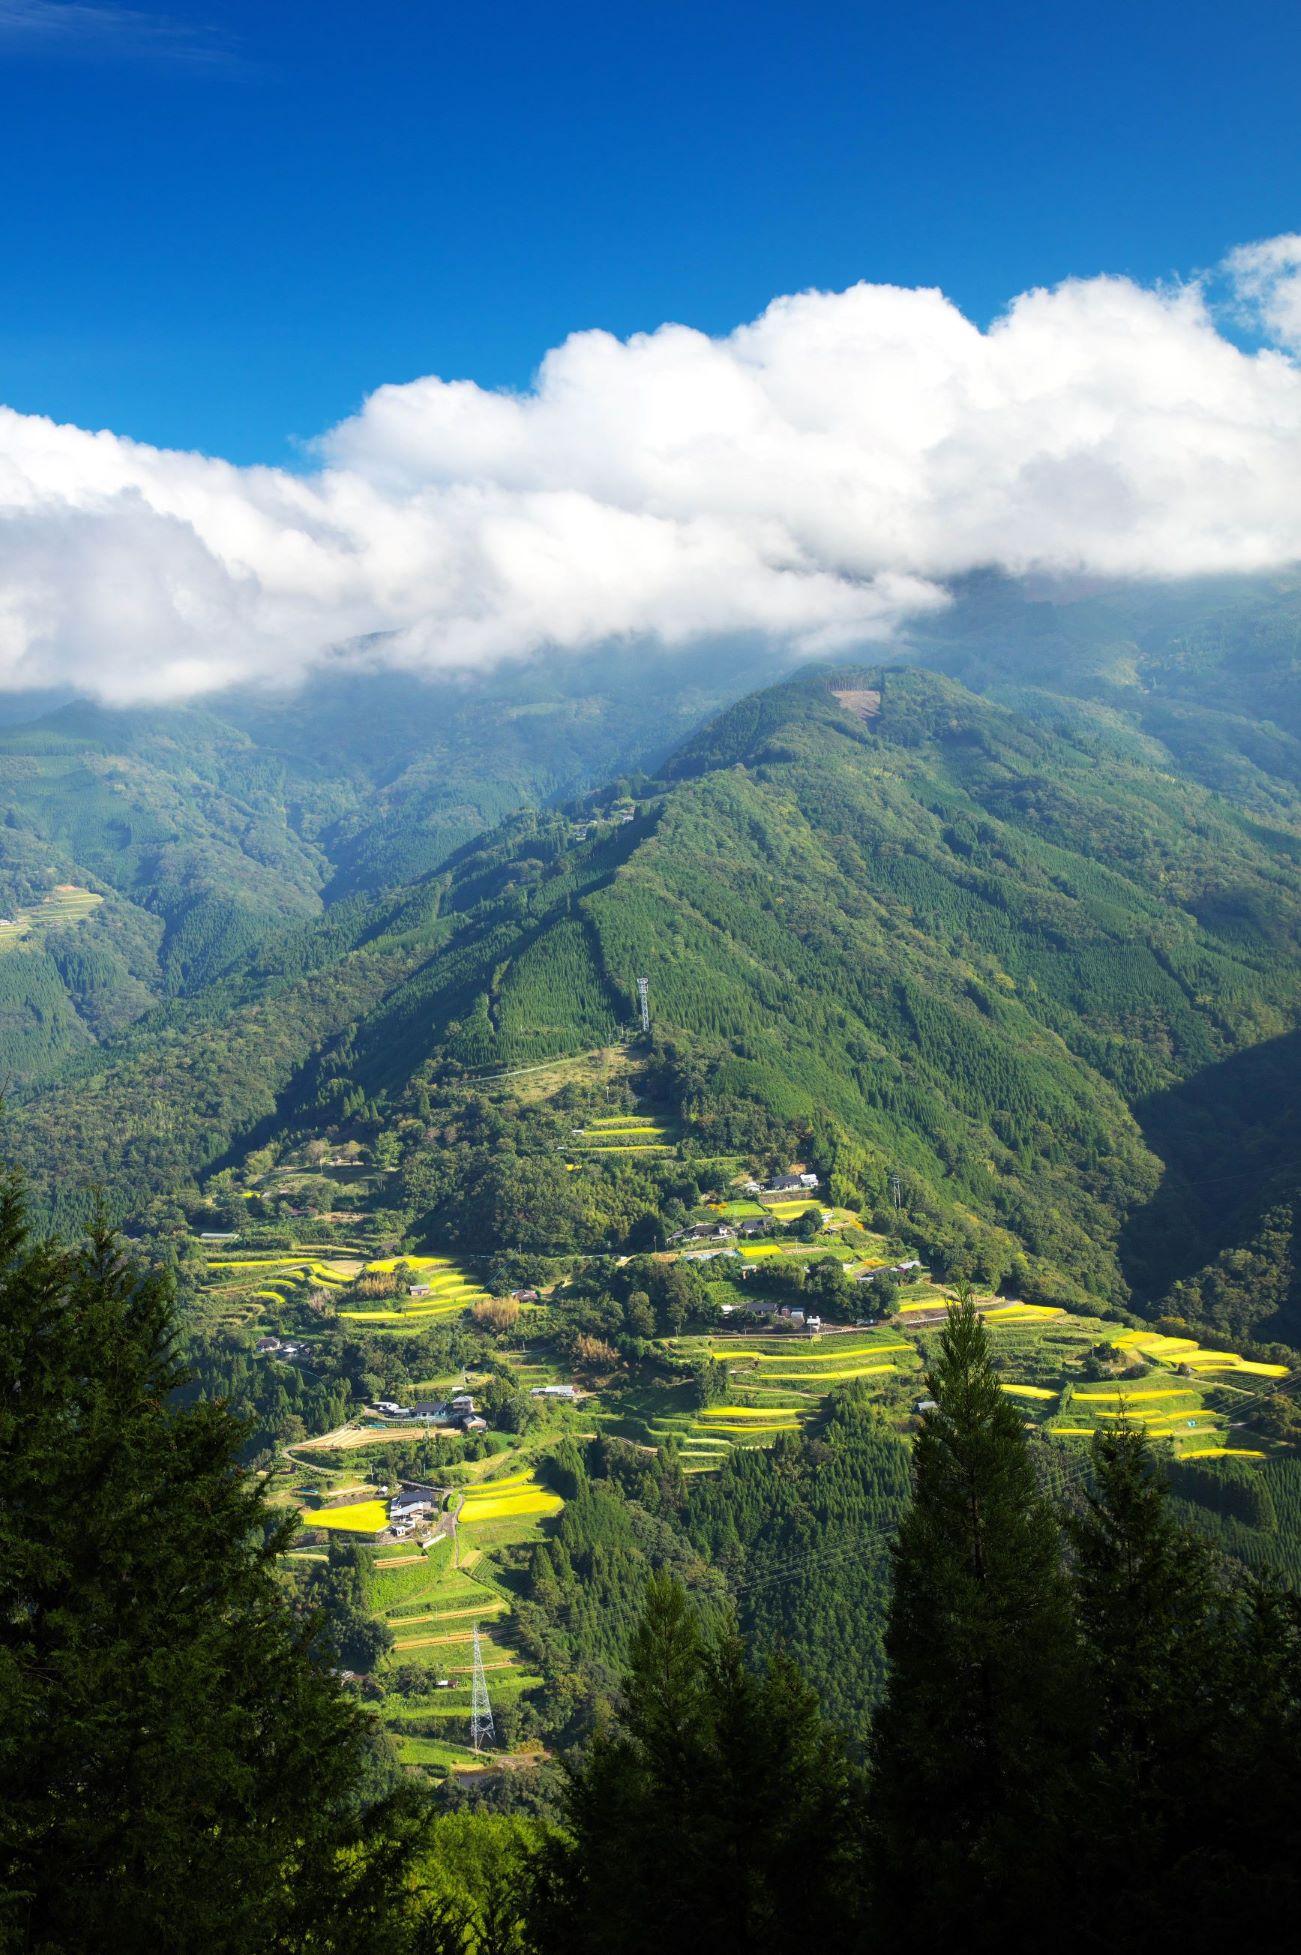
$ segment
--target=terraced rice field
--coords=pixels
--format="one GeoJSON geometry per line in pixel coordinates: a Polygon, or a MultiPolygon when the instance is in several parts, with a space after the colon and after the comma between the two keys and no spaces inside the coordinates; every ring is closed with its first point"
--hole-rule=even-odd
{"type": "MultiPolygon", "coordinates": [[[[1231,1378],[1281,1375],[1284,1368],[1241,1359],[1231,1352],[1202,1351],[1195,1341],[1141,1331],[1116,1334],[1115,1325],[1055,1308],[1012,1301],[990,1303],[981,1312],[1006,1375],[999,1386],[1047,1436],[1067,1441],[1086,1439],[1127,1417],[1153,1438],[1168,1441],[1180,1457],[1261,1456],[1247,1433],[1242,1447],[1229,1444],[1231,1378]],[[1079,1365],[1103,1340],[1150,1362],[1146,1376],[1109,1382],[1080,1379],[1079,1365]],[[1172,1376],[1176,1366],[1187,1366],[1193,1376],[1172,1376]]],[[[733,1445],[769,1445],[780,1432],[799,1429],[820,1411],[830,1391],[854,1379],[879,1388],[892,1415],[911,1414],[918,1373],[934,1354],[945,1326],[938,1310],[949,1300],[938,1291],[928,1299],[903,1305],[894,1323],[876,1330],[785,1338],[769,1334],[674,1341],[674,1351],[716,1358],[726,1364],[733,1389],[728,1404],[653,1420],[648,1435],[656,1444],[675,1438],[690,1472],[707,1470],[733,1445]]]]}
{"type": "Polygon", "coordinates": [[[503,1479],[489,1480],[472,1488],[466,1493],[459,1510],[458,1527],[476,1528],[490,1522],[511,1521],[536,1521],[559,1514],[563,1506],[562,1499],[539,1481],[531,1471],[503,1479]]]}
{"type": "Polygon", "coordinates": [[[764,1408],[755,1408],[743,1406],[716,1406],[705,1409],[701,1415],[702,1422],[709,1423],[716,1421],[745,1420],[766,1420],[778,1415],[788,1415],[793,1418],[801,1408],[793,1405],[764,1408]]]}
{"type": "MultiPolygon", "coordinates": [[[[994,1330],[1041,1324],[1064,1319],[1067,1312],[1057,1307],[1034,1305],[1018,1301],[1011,1301],[1003,1304],[977,1305],[979,1313],[987,1328],[994,1330]]],[[[910,1318],[933,1316],[947,1307],[953,1300],[941,1292],[935,1291],[924,1299],[912,1300],[897,1306],[897,1313],[906,1326],[910,1318]]]]}
{"type": "Polygon", "coordinates": [[[344,1287],[360,1270],[362,1265],[354,1259],[333,1259],[328,1261],[286,1253],[257,1256],[214,1255],[208,1258],[210,1287],[220,1287],[223,1282],[248,1283],[251,1274],[264,1276],[264,1289],[257,1294],[278,1295],[304,1283],[315,1283],[330,1287],[344,1287]]]}
{"type": "Polygon", "coordinates": [[[413,1329],[458,1316],[477,1302],[486,1300],[489,1294],[477,1280],[450,1258],[439,1256],[409,1256],[404,1258],[385,1258],[364,1265],[367,1274],[391,1274],[401,1261],[412,1271],[421,1285],[428,1285],[428,1294],[386,1306],[347,1308],[338,1313],[343,1320],[371,1325],[413,1329]]]}
{"type": "Polygon", "coordinates": [[[304,1296],[312,1289],[340,1290],[362,1269],[361,1261],[355,1257],[322,1255],[310,1251],[245,1253],[209,1252],[205,1296],[228,1322],[250,1323],[262,1315],[259,1304],[281,1304],[304,1296]]]}
{"type": "Polygon", "coordinates": [[[672,1152],[676,1145],[678,1135],[670,1123],[658,1116],[624,1114],[590,1119],[582,1128],[575,1130],[573,1146],[575,1152],[588,1155],[672,1152]]]}
{"type": "Polygon", "coordinates": [[[38,902],[0,921],[0,952],[33,938],[43,938],[46,931],[55,927],[73,925],[85,920],[104,900],[102,896],[76,885],[57,885],[38,902]]]}
{"type": "Polygon", "coordinates": [[[376,1499],[347,1506],[310,1510],[304,1512],[304,1521],[307,1526],[326,1528],[344,1532],[376,1533],[386,1527],[388,1519],[388,1501],[376,1499]]]}
{"type": "Polygon", "coordinates": [[[1050,1422],[1047,1429],[1058,1438],[1091,1438],[1095,1432],[1124,1421],[1140,1427],[1149,1438],[1169,1440],[1183,1458],[1192,1450],[1202,1453],[1224,1442],[1225,1415],[1205,1402],[1205,1392],[1216,1390],[1213,1381],[1176,1386],[1159,1383],[1160,1374],[1152,1374],[1159,1382],[1145,1380],[1125,1381],[1113,1387],[1090,1386],[1077,1388],[1058,1422],[1050,1422]]]}
{"type": "Polygon", "coordinates": [[[1288,1375],[1288,1366],[1247,1360],[1236,1353],[1205,1349],[1194,1339],[1144,1331],[1129,1331],[1110,1340],[1115,1348],[1161,1363],[1185,1366],[1197,1372],[1225,1371],[1240,1375],[1278,1379],[1288,1375]]]}
{"type": "Polygon", "coordinates": [[[762,1382],[793,1381],[805,1385],[819,1384],[824,1386],[896,1371],[899,1367],[890,1361],[874,1361],[854,1364],[842,1364],[833,1368],[820,1369],[809,1366],[793,1369],[772,1369],[760,1375],[762,1382]]]}
{"type": "Polygon", "coordinates": [[[681,1450],[686,1472],[710,1470],[735,1445],[769,1445],[780,1434],[799,1430],[823,1410],[828,1394],[838,1386],[856,1380],[885,1387],[914,1368],[917,1347],[906,1339],[868,1332],[799,1339],[761,1335],[740,1342],[725,1336],[686,1341],[684,1348],[726,1363],[735,1395],[726,1403],[699,1410],[688,1409],[652,1420],[647,1437],[660,1445],[673,1438],[681,1450]]]}
{"type": "Polygon", "coordinates": [[[489,1294],[479,1282],[451,1258],[439,1256],[412,1256],[364,1262],[355,1256],[329,1257],[291,1252],[210,1254],[207,1293],[218,1299],[252,1298],[262,1302],[283,1303],[313,1286],[341,1292],[360,1273],[390,1274],[401,1260],[421,1285],[428,1285],[428,1293],[404,1303],[340,1309],[340,1318],[379,1327],[414,1328],[442,1319],[456,1317],[489,1294]]]}

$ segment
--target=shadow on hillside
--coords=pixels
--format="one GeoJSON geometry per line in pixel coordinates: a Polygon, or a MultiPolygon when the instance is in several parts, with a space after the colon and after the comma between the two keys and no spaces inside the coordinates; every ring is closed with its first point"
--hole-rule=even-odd
{"type": "Polygon", "coordinates": [[[1134,1108],[1147,1144],[1166,1165],[1162,1182],[1153,1199],[1130,1216],[1121,1235],[1120,1252],[1125,1275],[1140,1302],[1161,1296],[1173,1282],[1190,1276],[1225,1248],[1239,1244],[1268,1204],[1294,1192],[1301,1181],[1301,1031],[1257,1044],[1134,1108]]]}

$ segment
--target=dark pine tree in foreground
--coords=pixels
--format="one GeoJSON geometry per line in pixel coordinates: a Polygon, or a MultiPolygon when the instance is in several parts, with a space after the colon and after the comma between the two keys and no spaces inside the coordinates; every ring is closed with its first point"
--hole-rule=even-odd
{"type": "Polygon", "coordinates": [[[1017,1935],[1058,1901],[1067,1857],[1066,1784],[1081,1745],[1081,1665],[1055,1516],[1039,1494],[1020,1417],[997,1384],[984,1327],[968,1298],[952,1312],[928,1386],[938,1408],[926,1415],[914,1449],[914,1497],[901,1524],[895,1550],[894,1591],[887,1637],[891,1680],[874,1728],[871,1832],[876,1924],[888,1946],[937,1946],[936,1936],[967,1947],[1017,1935]]]}
{"type": "Polygon", "coordinates": [[[1074,1590],[1095,1712],[1091,1759],[1075,1806],[1084,1896],[1076,1933],[1087,1947],[1148,1949],[1219,1936],[1236,1943],[1294,1926],[1301,1899],[1301,1604],[1294,1594],[1231,1569],[1172,1513],[1165,1474],[1141,1431],[1126,1427],[1098,1436],[1093,1447],[1093,1486],[1067,1522],[1074,1590]]]}
{"type": "Polygon", "coordinates": [[[683,1587],[663,1576],[651,1579],[644,1617],[635,1635],[620,1713],[614,1730],[598,1735],[570,1775],[566,1838],[556,1843],[546,1864],[536,1917],[537,1943],[549,1955],[661,1955],[664,1949],[705,1947],[714,1955],[804,1955],[809,1947],[853,1949],[858,1934],[861,1855],[855,1817],[861,1798],[855,1774],[795,1668],[779,1659],[759,1674],[748,1667],[735,1633],[703,1626],[683,1587]]]}
{"type": "Polygon", "coordinates": [[[171,1303],[163,1283],[136,1270],[103,1231],[72,1253],[28,1240],[18,1190],[0,1189],[0,1947],[36,1951],[225,1951],[370,1949],[386,1913],[384,1847],[360,1849],[357,1807],[369,1749],[363,1718],[310,1656],[273,1571],[285,1535],[269,1523],[260,1487],[236,1466],[242,1430],[222,1407],[204,1402],[178,1412],[169,1401],[183,1373],[172,1354],[171,1303]]]}

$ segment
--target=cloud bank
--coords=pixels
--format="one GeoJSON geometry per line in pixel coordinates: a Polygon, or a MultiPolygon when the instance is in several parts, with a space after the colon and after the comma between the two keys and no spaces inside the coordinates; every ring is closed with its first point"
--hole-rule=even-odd
{"type": "Polygon", "coordinates": [[[601,332],[580,332],[546,355],[530,391],[516,396],[434,378],[382,388],[317,443],[310,473],[240,467],[0,409],[0,687],[72,686],[115,701],[185,698],[234,683],[292,681],[328,664],[375,662],[437,672],[633,639],[669,649],[720,634],[755,633],[800,653],[848,651],[945,602],[945,581],[977,568],[1148,578],[1258,569],[1301,559],[1301,236],[1241,247],[1223,267],[1231,306],[1267,343],[1247,352],[1223,334],[1203,280],[1158,290],[1108,276],[1025,293],[983,332],[939,292],[872,285],[785,297],[723,339],[671,324],[624,342],[601,332]]]}

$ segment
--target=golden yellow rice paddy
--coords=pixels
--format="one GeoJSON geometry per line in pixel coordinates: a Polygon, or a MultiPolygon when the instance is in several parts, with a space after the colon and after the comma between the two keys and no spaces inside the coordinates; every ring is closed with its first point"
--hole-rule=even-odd
{"type": "Polygon", "coordinates": [[[358,1503],[352,1506],[312,1510],[303,1516],[308,1526],[330,1528],[342,1531],[377,1532],[387,1526],[388,1516],[387,1502],[378,1499],[358,1503]]]}

